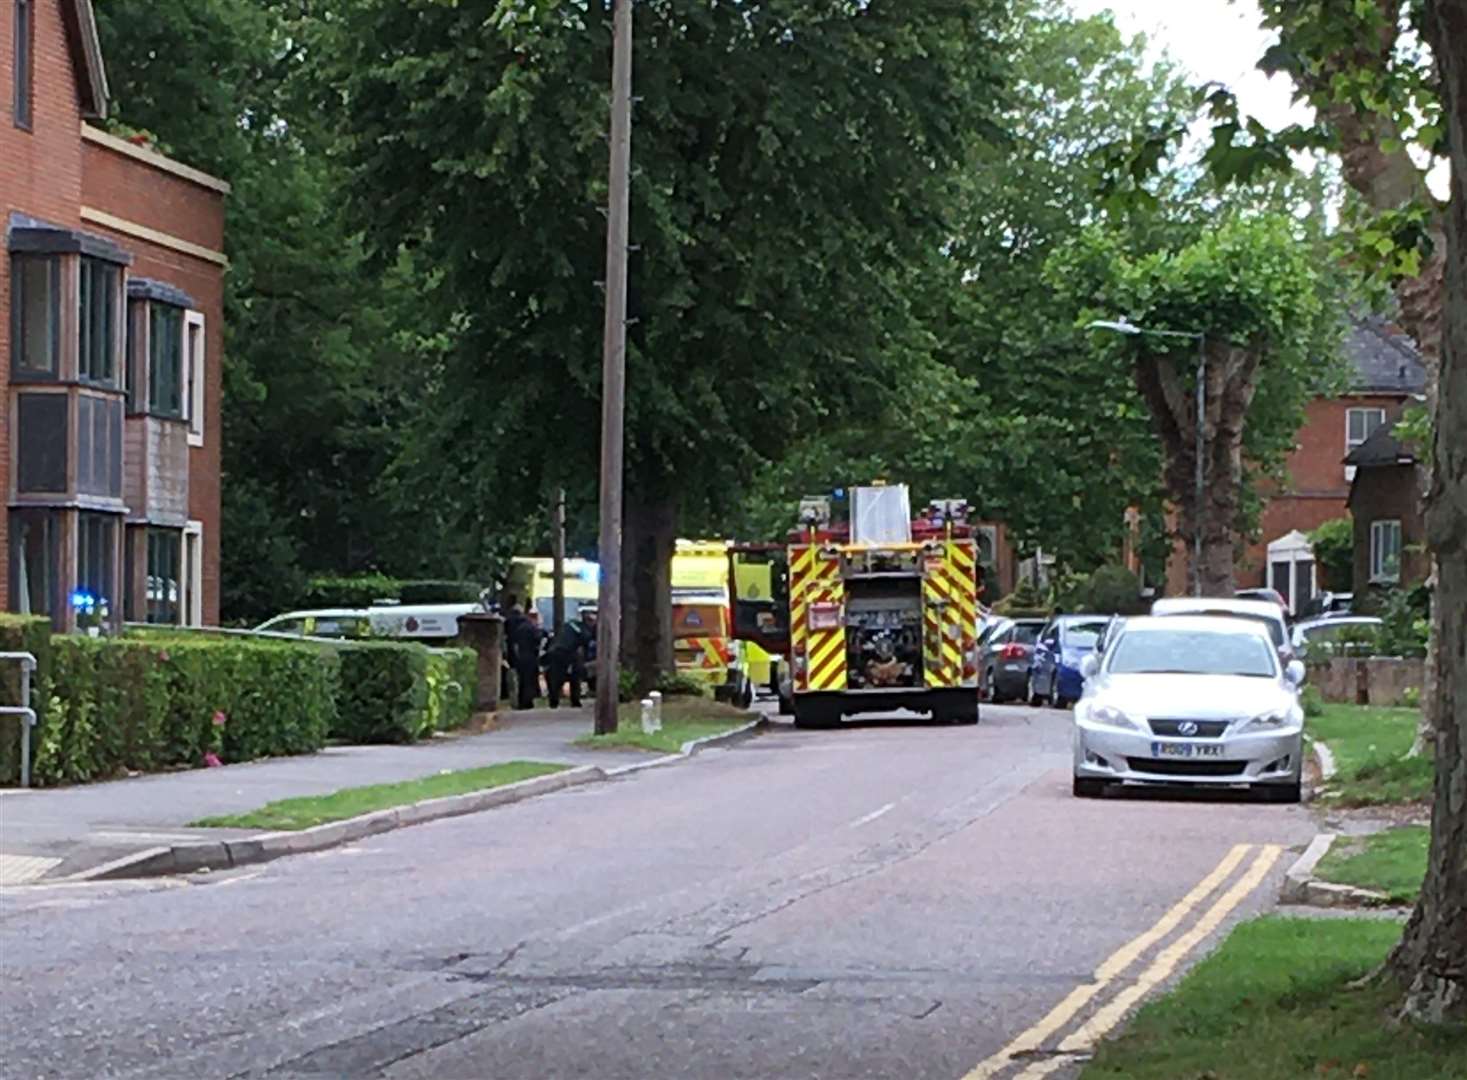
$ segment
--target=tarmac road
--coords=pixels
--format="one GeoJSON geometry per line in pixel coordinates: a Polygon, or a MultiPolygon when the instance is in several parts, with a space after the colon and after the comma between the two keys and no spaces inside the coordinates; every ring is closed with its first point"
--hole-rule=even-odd
{"type": "Polygon", "coordinates": [[[351,847],[235,872],[164,881],[20,887],[0,894],[0,1077],[118,1077],[663,1078],[1010,1078],[1072,1075],[1090,1037],[1121,1022],[1128,1005],[1196,960],[1234,920],[1270,904],[1290,854],[1315,832],[1303,809],[1235,801],[1135,798],[1077,801],[1069,793],[1069,715],[1042,710],[986,706],[979,727],[882,724],[808,733],[784,728],[675,766],[372,838],[351,847]]]}

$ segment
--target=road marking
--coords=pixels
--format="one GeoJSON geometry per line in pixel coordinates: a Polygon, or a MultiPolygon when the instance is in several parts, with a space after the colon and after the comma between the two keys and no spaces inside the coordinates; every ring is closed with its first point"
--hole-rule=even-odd
{"type": "Polygon", "coordinates": [[[38,879],[63,861],[59,858],[4,854],[0,854],[0,885],[9,886],[26,884],[38,879]]]}
{"type": "Polygon", "coordinates": [[[1089,1051],[1117,1026],[1135,1004],[1172,974],[1181,961],[1197,948],[1259,885],[1277,862],[1283,851],[1282,846],[1268,845],[1263,848],[1245,875],[1206,912],[1194,927],[1163,951],[1140,976],[1059,1045],[1060,1056],[1035,1063],[1017,1076],[1014,1080],[1039,1080],[1074,1060],[1073,1056],[1089,1051]]]}
{"type": "Polygon", "coordinates": [[[1042,1019],[1001,1050],[983,1061],[965,1076],[963,1080],[987,1080],[1013,1065],[1015,1055],[1036,1051],[1056,1032],[1069,1022],[1097,995],[1134,963],[1149,949],[1173,931],[1190,912],[1225,881],[1243,861],[1253,845],[1241,844],[1233,847],[1214,870],[1167,912],[1149,929],[1116,951],[1097,968],[1091,983],[1077,987],[1042,1019]]]}
{"type": "Polygon", "coordinates": [[[882,816],[894,808],[895,803],[888,803],[875,811],[860,818],[851,823],[852,828],[858,827],[871,822],[882,816]]]}

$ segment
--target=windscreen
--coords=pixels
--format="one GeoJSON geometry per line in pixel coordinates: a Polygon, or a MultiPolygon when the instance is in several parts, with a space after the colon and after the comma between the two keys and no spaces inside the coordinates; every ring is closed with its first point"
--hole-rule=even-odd
{"type": "Polygon", "coordinates": [[[1097,621],[1068,624],[1063,631],[1064,642],[1066,646],[1082,649],[1095,647],[1106,625],[1106,621],[1097,621]]]}
{"type": "Polygon", "coordinates": [[[1109,666],[1111,674],[1173,673],[1178,674],[1272,677],[1277,674],[1276,656],[1265,640],[1253,634],[1195,630],[1148,630],[1125,633],[1115,646],[1109,666]]]}
{"type": "Polygon", "coordinates": [[[1267,628],[1270,636],[1276,648],[1281,647],[1285,644],[1285,629],[1281,620],[1263,616],[1229,610],[1209,610],[1197,608],[1183,611],[1167,612],[1168,615],[1214,616],[1228,618],[1243,619],[1260,624],[1267,628]]]}
{"type": "Polygon", "coordinates": [[[1032,645],[1036,642],[1043,627],[1043,623],[1018,623],[1015,627],[1011,640],[1016,643],[1028,645],[1032,645]]]}

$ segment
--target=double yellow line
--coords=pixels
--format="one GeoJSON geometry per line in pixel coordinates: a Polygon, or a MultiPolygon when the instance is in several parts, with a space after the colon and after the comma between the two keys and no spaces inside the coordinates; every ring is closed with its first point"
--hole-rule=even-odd
{"type": "MultiPolygon", "coordinates": [[[[1264,880],[1283,852],[1279,845],[1263,845],[1245,873],[1187,931],[1161,952],[1142,973],[1057,1046],[1057,1056],[1034,1061],[1012,1080],[1039,1080],[1069,1063],[1071,1055],[1087,1052],[1112,1031],[1138,1001],[1168,977],[1264,880]]],[[[1215,869],[1150,928],[1108,957],[1096,970],[1093,982],[1076,988],[1037,1023],[965,1075],[964,1080],[989,1080],[1016,1065],[1016,1058],[1040,1051],[1055,1034],[1067,1026],[1096,998],[1153,947],[1173,932],[1205,899],[1230,878],[1247,857],[1254,845],[1243,844],[1234,846],[1215,869]]]]}

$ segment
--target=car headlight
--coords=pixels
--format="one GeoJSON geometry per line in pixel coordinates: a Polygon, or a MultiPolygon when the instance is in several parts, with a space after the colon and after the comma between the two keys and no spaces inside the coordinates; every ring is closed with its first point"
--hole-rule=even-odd
{"type": "Polygon", "coordinates": [[[1285,707],[1261,713],[1253,717],[1244,725],[1244,729],[1261,730],[1276,730],[1290,726],[1294,721],[1290,710],[1285,707]]]}
{"type": "Polygon", "coordinates": [[[1087,711],[1086,718],[1090,722],[1105,726],[1144,731],[1142,724],[1120,709],[1113,706],[1103,705],[1093,706],[1087,711]]]}

